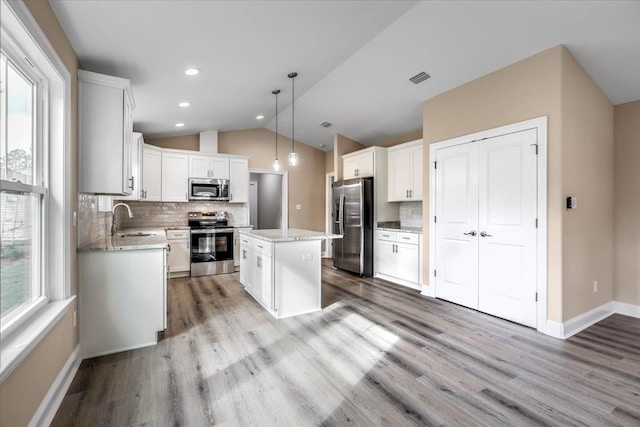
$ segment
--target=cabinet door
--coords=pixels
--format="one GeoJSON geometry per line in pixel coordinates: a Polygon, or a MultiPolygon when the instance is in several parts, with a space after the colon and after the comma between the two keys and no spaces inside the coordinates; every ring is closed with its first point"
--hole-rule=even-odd
{"type": "Polygon", "coordinates": [[[230,162],[228,157],[216,156],[210,156],[210,165],[212,173],[211,177],[215,179],[230,179],[230,162]]]}
{"type": "Polygon", "coordinates": [[[397,260],[396,267],[396,277],[412,282],[417,283],[419,282],[419,246],[412,244],[397,243],[397,251],[396,256],[397,260]]]}
{"type": "Polygon", "coordinates": [[[412,186],[410,195],[412,201],[423,201],[423,146],[411,148],[412,176],[412,186]]]}
{"type": "Polygon", "coordinates": [[[240,261],[239,259],[240,267],[240,281],[246,288],[250,288],[251,276],[253,265],[251,261],[251,251],[248,247],[243,245],[240,249],[240,261]]]}
{"type": "Polygon", "coordinates": [[[143,146],[142,163],[142,180],[141,185],[142,195],[142,200],[147,201],[161,201],[162,163],[162,153],[160,150],[147,146],[143,146]]]}
{"type": "Polygon", "coordinates": [[[189,240],[169,240],[170,249],[169,254],[169,272],[182,272],[190,270],[190,244],[189,240]]]}
{"type": "Polygon", "coordinates": [[[133,132],[132,135],[131,162],[132,188],[132,194],[121,199],[124,200],[140,200],[141,196],[141,174],[142,168],[141,164],[142,160],[142,147],[143,137],[141,133],[133,132]]]}
{"type": "Polygon", "coordinates": [[[211,178],[210,156],[204,155],[189,155],[189,170],[188,174],[190,178],[211,178]]]}
{"type": "Polygon", "coordinates": [[[230,161],[230,203],[248,203],[249,183],[248,159],[242,159],[232,158],[230,161]]]}
{"type": "Polygon", "coordinates": [[[372,152],[363,154],[358,157],[358,172],[357,177],[368,177],[373,176],[374,172],[374,153],[372,152]]]}
{"type": "Polygon", "coordinates": [[[260,269],[261,281],[260,297],[261,297],[263,303],[267,308],[272,309],[272,290],[273,286],[272,277],[272,257],[261,255],[260,269]]]}
{"type": "Polygon", "coordinates": [[[404,150],[393,151],[388,155],[389,177],[389,190],[388,201],[404,201],[409,199],[409,192],[412,186],[412,173],[411,168],[412,162],[410,149],[402,149],[404,150]]]}
{"type": "Polygon", "coordinates": [[[167,202],[188,202],[188,155],[184,154],[169,152],[162,152],[162,201],[167,202]]]}
{"type": "Polygon", "coordinates": [[[132,171],[133,131],[133,123],[131,107],[127,98],[125,95],[123,105],[123,129],[122,133],[123,147],[123,174],[122,178],[123,186],[123,194],[128,195],[133,195],[134,180],[132,171]]]}
{"type": "Polygon", "coordinates": [[[394,248],[396,243],[382,240],[377,240],[377,248],[376,252],[377,266],[377,272],[385,274],[392,276],[396,276],[396,254],[394,248]]]}
{"type": "Polygon", "coordinates": [[[359,166],[359,161],[358,157],[352,157],[343,159],[343,179],[348,180],[346,179],[351,179],[357,177],[357,170],[359,166]]]}

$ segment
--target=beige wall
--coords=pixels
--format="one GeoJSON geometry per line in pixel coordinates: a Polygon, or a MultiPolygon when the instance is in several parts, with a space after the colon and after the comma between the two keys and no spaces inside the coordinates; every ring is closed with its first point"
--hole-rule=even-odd
{"type": "MultiPolygon", "coordinates": [[[[553,321],[562,322],[610,300],[612,295],[612,227],[613,157],[612,106],[600,90],[563,46],[557,46],[423,102],[423,132],[425,145],[459,136],[541,116],[548,116],[548,318],[553,321]],[[579,196],[579,209],[568,213],[564,208],[564,200],[567,195],[579,196]],[[599,280],[599,293],[592,292],[593,280],[599,280]]],[[[425,170],[429,170],[429,151],[425,150],[425,170]]],[[[425,193],[429,188],[429,176],[425,174],[425,193]]],[[[424,204],[424,217],[428,217],[429,205],[424,204]]],[[[428,266],[428,254],[425,250],[424,263],[428,266]]]]}
{"type": "Polygon", "coordinates": [[[578,200],[578,210],[563,210],[562,233],[562,259],[563,321],[567,320],[601,305],[613,299],[613,238],[614,234],[613,217],[614,198],[613,167],[614,141],[613,107],[609,100],[566,49],[562,49],[562,120],[561,124],[562,152],[562,185],[563,197],[576,196],[578,200]],[[598,292],[593,292],[593,281],[598,281],[598,292]]]}
{"type": "MultiPolygon", "coordinates": [[[[29,354],[25,359],[0,386],[0,426],[17,426],[26,425],[31,419],[45,395],[77,344],[77,329],[72,326],[72,314],[75,309],[75,303],[63,318],[29,354]]],[[[69,71],[71,78],[71,192],[72,211],[77,211],[77,79],[78,60],[48,2],[27,0],[25,4],[69,71]]],[[[76,250],[77,246],[77,228],[73,227],[71,239],[71,294],[77,294],[76,272],[77,268],[76,250]]]]}
{"type": "MultiPolygon", "coordinates": [[[[429,171],[429,151],[427,146],[432,143],[541,116],[548,116],[548,178],[549,182],[548,199],[548,319],[562,322],[562,202],[563,198],[561,180],[561,78],[562,47],[555,47],[423,102],[424,171],[429,171]]],[[[423,259],[425,267],[425,283],[429,283],[428,258],[428,247],[426,244],[423,259]]],[[[424,201],[429,199],[429,173],[424,176],[424,201]]],[[[429,218],[429,203],[423,203],[423,218],[429,218]]],[[[424,237],[428,242],[428,233],[424,237]]]]}
{"type": "MultiPolygon", "coordinates": [[[[282,170],[288,170],[289,200],[289,227],[324,231],[325,205],[325,152],[296,141],[295,149],[299,156],[299,165],[295,167],[288,167],[288,154],[291,150],[291,139],[281,135],[278,139],[278,156],[282,164],[282,170]],[[302,210],[296,210],[296,204],[302,204],[302,210]]],[[[271,130],[257,128],[245,130],[218,132],[218,149],[219,153],[249,155],[249,169],[256,169],[271,170],[275,154],[275,135],[271,130]]]]}
{"type": "Polygon", "coordinates": [[[391,147],[403,143],[407,142],[414,141],[423,137],[423,130],[421,129],[419,130],[400,135],[380,141],[372,145],[378,146],[385,147],[391,147]]]}
{"type": "Polygon", "coordinates": [[[192,135],[188,135],[172,137],[159,138],[149,139],[145,139],[145,143],[153,145],[164,148],[179,149],[188,150],[199,151],[199,134],[194,134],[192,135]]]}
{"type": "Polygon", "coordinates": [[[330,173],[334,172],[334,150],[330,150],[332,151],[325,152],[325,171],[326,173],[330,173]]]}
{"type": "Polygon", "coordinates": [[[615,196],[615,244],[614,257],[615,261],[614,276],[614,300],[630,304],[640,305],[640,169],[639,165],[640,157],[640,100],[616,106],[614,113],[614,129],[615,141],[614,148],[615,158],[614,162],[615,196]]]}
{"type": "Polygon", "coordinates": [[[343,175],[343,164],[342,155],[357,151],[367,147],[340,134],[334,134],[334,164],[335,180],[338,181],[342,179],[343,175]]]}

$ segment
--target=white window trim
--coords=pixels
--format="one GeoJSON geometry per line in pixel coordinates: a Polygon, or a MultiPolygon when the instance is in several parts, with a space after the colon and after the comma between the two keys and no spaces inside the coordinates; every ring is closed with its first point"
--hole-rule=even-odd
{"type": "Polygon", "coordinates": [[[49,102],[63,107],[50,110],[45,127],[49,140],[49,149],[45,156],[42,172],[47,176],[48,196],[42,205],[48,214],[48,224],[44,224],[43,244],[47,254],[43,267],[43,275],[47,283],[47,292],[48,300],[40,309],[34,310],[17,320],[17,316],[9,332],[5,329],[0,337],[0,384],[62,318],[75,298],[71,293],[70,285],[72,220],[71,209],[71,75],[23,2],[14,0],[0,0],[3,23],[12,20],[12,25],[19,25],[10,29],[12,37],[19,38],[19,28],[24,29],[30,38],[26,43],[20,43],[26,54],[33,58],[38,57],[49,64],[57,75],[57,80],[49,84],[49,102]]]}

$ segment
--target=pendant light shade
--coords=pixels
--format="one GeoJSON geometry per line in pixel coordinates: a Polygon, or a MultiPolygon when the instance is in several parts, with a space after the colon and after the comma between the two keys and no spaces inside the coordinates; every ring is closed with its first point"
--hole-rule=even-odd
{"type": "Polygon", "coordinates": [[[278,158],[278,95],[281,91],[278,89],[272,91],[272,94],[274,94],[276,99],[275,108],[275,158],[272,164],[273,170],[278,171],[280,170],[281,166],[280,162],[278,158]]]}
{"type": "Polygon", "coordinates": [[[291,80],[292,84],[292,150],[289,154],[289,166],[297,166],[299,161],[298,155],[295,151],[295,92],[294,79],[298,76],[297,72],[293,72],[288,74],[288,76],[291,80]]]}

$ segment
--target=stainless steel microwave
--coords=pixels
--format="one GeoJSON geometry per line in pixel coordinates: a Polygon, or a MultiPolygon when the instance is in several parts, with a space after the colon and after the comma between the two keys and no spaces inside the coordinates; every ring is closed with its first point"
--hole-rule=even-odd
{"type": "Polygon", "coordinates": [[[189,200],[206,200],[229,201],[229,180],[222,179],[189,178],[189,200]]]}

